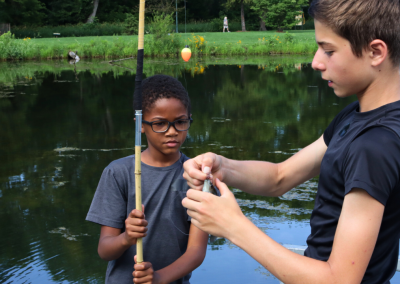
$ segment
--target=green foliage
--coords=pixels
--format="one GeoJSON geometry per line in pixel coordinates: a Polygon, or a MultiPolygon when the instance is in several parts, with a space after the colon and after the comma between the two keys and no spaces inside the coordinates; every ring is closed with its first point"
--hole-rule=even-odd
{"type": "Polygon", "coordinates": [[[126,13],[126,17],[124,22],[124,26],[125,30],[124,31],[125,33],[130,35],[137,34],[138,32],[138,17],[136,14],[126,13]]]}
{"type": "Polygon", "coordinates": [[[263,19],[266,25],[270,27],[279,29],[288,28],[292,28],[296,23],[296,16],[299,15],[299,11],[303,12],[302,11],[302,6],[307,5],[309,1],[305,0],[253,0],[251,8],[258,13],[259,17],[263,19]]]}
{"type": "Polygon", "coordinates": [[[314,24],[314,20],[313,19],[309,19],[309,21],[308,19],[304,25],[303,24],[303,29],[308,30],[314,30],[315,28],[314,24]]]}
{"type": "Polygon", "coordinates": [[[172,33],[174,29],[170,29],[174,22],[172,14],[156,13],[158,12],[156,12],[153,17],[153,19],[151,23],[150,24],[150,31],[154,36],[155,40],[163,39],[167,37],[169,33],[172,33]]]}
{"type": "MultiPolygon", "coordinates": [[[[317,47],[313,33],[309,32],[296,33],[276,34],[268,32],[238,33],[207,33],[200,35],[190,35],[170,33],[157,38],[154,34],[145,35],[144,48],[146,56],[179,56],[183,47],[187,44],[192,48],[193,56],[214,55],[248,55],[257,54],[261,55],[276,54],[312,54],[316,51],[317,47]]],[[[137,36],[121,36],[99,37],[43,39],[16,39],[9,32],[2,37],[0,44],[0,60],[66,58],[68,50],[78,51],[80,58],[118,58],[135,56],[137,52],[137,36]]]]}
{"type": "Polygon", "coordinates": [[[70,37],[93,36],[123,35],[125,27],[122,23],[104,23],[100,24],[95,21],[90,24],[84,24],[70,25],[60,26],[24,27],[16,27],[11,30],[15,35],[16,38],[24,38],[28,37],[35,38],[52,38],[54,37],[53,33],[60,33],[62,37],[70,37]]]}
{"type": "Polygon", "coordinates": [[[38,0],[11,0],[6,2],[0,3],[0,21],[19,25],[37,24],[42,24],[45,19],[46,15],[45,13],[46,9],[45,5],[42,1],[38,0]]]}
{"type": "Polygon", "coordinates": [[[148,48],[146,48],[146,39],[145,42],[145,46],[144,50],[146,55],[159,55],[164,56],[177,55],[180,51],[183,46],[181,35],[174,34],[172,29],[174,20],[173,19],[172,14],[155,13],[152,21],[149,26],[150,32],[152,35],[152,40],[148,42],[148,48]]]}
{"type": "Polygon", "coordinates": [[[23,40],[15,40],[14,34],[13,36],[10,31],[0,36],[0,59],[23,59],[27,57],[30,52],[32,52],[32,45],[29,44],[30,38],[27,38],[23,40]]]}

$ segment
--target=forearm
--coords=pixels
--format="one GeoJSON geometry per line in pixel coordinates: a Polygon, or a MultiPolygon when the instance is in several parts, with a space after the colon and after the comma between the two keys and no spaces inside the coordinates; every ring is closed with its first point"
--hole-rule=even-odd
{"type": "Polygon", "coordinates": [[[162,283],[170,283],[174,281],[183,277],[191,272],[201,265],[205,257],[205,249],[200,246],[195,246],[188,248],[186,252],[178,259],[174,262],[168,266],[164,268],[157,271],[162,280],[162,283]]]}
{"type": "Polygon", "coordinates": [[[127,243],[125,236],[124,237],[125,232],[124,232],[117,236],[106,236],[100,239],[98,247],[98,253],[101,258],[108,261],[114,260],[120,257],[120,256],[132,245],[127,243]]]}
{"type": "Polygon", "coordinates": [[[240,161],[228,159],[221,156],[222,160],[223,177],[222,181],[231,186],[252,194],[270,196],[279,196],[280,194],[278,170],[278,164],[258,161],[240,161]]]}
{"type": "Polygon", "coordinates": [[[276,164],[268,162],[256,161],[240,161],[232,160],[219,156],[221,159],[222,181],[231,186],[252,194],[268,196],[280,196],[300,184],[319,174],[321,162],[327,148],[322,136],[318,140],[300,151],[283,162],[276,164]]]}
{"type": "Polygon", "coordinates": [[[273,240],[259,229],[245,217],[245,219],[239,222],[229,238],[233,243],[241,248],[261,264],[274,275],[286,284],[295,283],[306,283],[310,284],[315,283],[335,283],[336,279],[334,271],[329,263],[302,256],[288,250],[273,240]]]}

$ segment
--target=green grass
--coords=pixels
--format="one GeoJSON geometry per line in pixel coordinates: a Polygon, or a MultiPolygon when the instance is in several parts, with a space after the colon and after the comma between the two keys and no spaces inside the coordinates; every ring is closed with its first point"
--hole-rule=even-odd
{"type": "MultiPolygon", "coordinates": [[[[313,54],[317,48],[313,31],[290,31],[290,33],[280,33],[269,31],[265,32],[238,32],[198,33],[194,34],[188,33],[171,34],[162,40],[154,40],[151,34],[145,35],[145,56],[178,56],[183,47],[188,44],[192,50],[193,56],[212,55],[289,54],[313,54]]],[[[137,56],[137,36],[103,36],[99,37],[80,37],[25,39],[13,39],[2,45],[0,36],[0,60],[19,59],[34,59],[65,58],[69,49],[77,51],[81,58],[119,58],[137,56]]]]}
{"type": "MultiPolygon", "coordinates": [[[[273,31],[256,32],[236,32],[226,33],[218,32],[196,33],[194,34],[202,36],[208,43],[217,46],[222,46],[227,43],[236,44],[240,39],[243,45],[250,45],[258,43],[258,39],[268,36],[278,36],[283,39],[285,33],[280,33],[273,31]]],[[[125,41],[130,41],[132,40],[137,41],[137,36],[122,35],[122,36],[81,37],[51,38],[36,39],[32,38],[32,42],[36,44],[53,44],[57,42],[64,45],[69,45],[77,42],[82,43],[88,43],[93,40],[99,39],[113,42],[118,39],[125,41]]],[[[297,39],[310,43],[315,43],[315,35],[313,30],[306,30],[304,31],[288,31],[297,39]]],[[[184,39],[192,38],[192,33],[178,33],[184,39]]],[[[152,39],[152,35],[145,35],[145,42],[152,39]]]]}

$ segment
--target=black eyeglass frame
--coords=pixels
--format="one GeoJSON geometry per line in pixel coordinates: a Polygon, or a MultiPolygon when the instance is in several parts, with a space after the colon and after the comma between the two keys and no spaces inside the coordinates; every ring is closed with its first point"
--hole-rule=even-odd
{"type": "Polygon", "coordinates": [[[166,121],[168,120],[161,120],[149,122],[149,121],[142,120],[142,123],[149,125],[150,125],[153,132],[158,133],[164,133],[168,131],[171,126],[173,126],[174,127],[176,131],[181,132],[189,130],[190,127],[193,122],[193,120],[191,117],[188,119],[179,119],[172,122],[166,121]],[[189,120],[190,122],[189,127],[185,130],[178,130],[175,125],[176,122],[182,120],[189,120]],[[153,125],[154,123],[158,123],[161,122],[167,122],[168,124],[168,126],[166,130],[164,131],[156,131],[153,129],[153,125]]]}

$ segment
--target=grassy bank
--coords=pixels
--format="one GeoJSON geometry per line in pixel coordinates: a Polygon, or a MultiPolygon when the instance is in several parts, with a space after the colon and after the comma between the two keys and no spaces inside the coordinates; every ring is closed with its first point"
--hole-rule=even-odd
{"type": "MultiPolygon", "coordinates": [[[[292,31],[288,33],[264,32],[254,32],[208,33],[192,34],[186,33],[172,34],[160,40],[155,40],[153,35],[145,35],[145,56],[151,56],[174,57],[179,56],[180,51],[186,44],[190,46],[194,56],[211,55],[256,55],[279,54],[313,54],[317,49],[313,31],[292,31]]],[[[136,56],[137,52],[137,36],[118,36],[54,38],[37,39],[33,38],[16,39],[6,34],[0,37],[0,60],[58,59],[67,57],[68,50],[78,51],[80,58],[120,58],[136,56]]]]}

